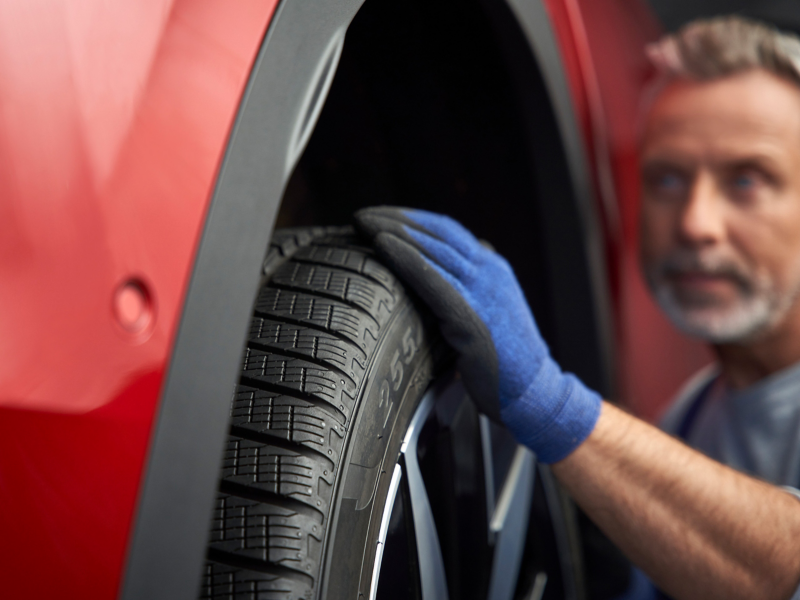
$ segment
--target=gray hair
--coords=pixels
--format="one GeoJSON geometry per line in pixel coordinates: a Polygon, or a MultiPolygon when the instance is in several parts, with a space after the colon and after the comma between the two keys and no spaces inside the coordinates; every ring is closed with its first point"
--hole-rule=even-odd
{"type": "Polygon", "coordinates": [[[665,36],[659,41],[648,46],[646,52],[651,62],[662,75],[700,80],[709,80],[724,77],[759,67],[800,86],[800,38],[792,34],[784,33],[764,23],[733,15],[693,21],[675,33],[665,36]]]}

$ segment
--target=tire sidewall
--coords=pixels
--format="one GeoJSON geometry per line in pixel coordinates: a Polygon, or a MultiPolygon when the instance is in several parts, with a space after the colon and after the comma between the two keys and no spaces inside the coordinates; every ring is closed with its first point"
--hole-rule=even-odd
{"type": "Polygon", "coordinates": [[[369,597],[379,532],[392,476],[399,459],[402,443],[411,420],[421,400],[431,385],[442,361],[438,336],[424,320],[410,301],[406,301],[389,324],[366,371],[366,380],[358,400],[354,425],[350,430],[334,496],[335,502],[325,543],[322,584],[317,590],[319,599],[369,597]]]}

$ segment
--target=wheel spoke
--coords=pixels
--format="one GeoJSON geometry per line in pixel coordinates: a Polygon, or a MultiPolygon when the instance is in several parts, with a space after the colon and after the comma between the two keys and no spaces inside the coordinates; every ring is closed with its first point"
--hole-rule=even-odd
{"type": "Polygon", "coordinates": [[[485,488],[486,502],[486,513],[488,517],[486,525],[489,545],[493,546],[495,542],[495,533],[490,526],[491,516],[494,512],[495,508],[494,462],[492,449],[491,424],[489,418],[484,415],[480,415],[479,419],[481,446],[483,462],[483,476],[485,488]]]}
{"type": "Polygon", "coordinates": [[[409,490],[420,574],[420,581],[423,600],[446,600],[448,596],[445,568],[433,515],[417,457],[417,444],[422,427],[431,411],[438,395],[435,390],[431,390],[424,397],[409,427],[401,449],[404,455],[405,471],[409,490]]]}
{"type": "Polygon", "coordinates": [[[545,589],[548,578],[547,574],[544,572],[539,572],[536,576],[530,593],[526,600],[541,600],[544,594],[545,589]]]}
{"type": "Polygon", "coordinates": [[[496,540],[488,598],[490,600],[512,600],[515,591],[527,533],[531,499],[533,495],[535,476],[535,459],[532,453],[522,446],[518,446],[510,469],[490,521],[490,529],[494,534],[496,540]]]}
{"type": "Polygon", "coordinates": [[[540,480],[547,504],[555,538],[555,549],[557,553],[564,589],[564,600],[576,600],[585,596],[580,587],[580,581],[576,575],[578,568],[575,563],[577,543],[571,530],[568,510],[561,498],[557,482],[548,467],[539,465],[540,480]]]}
{"type": "Polygon", "coordinates": [[[398,490],[402,477],[402,469],[398,463],[394,470],[382,516],[373,569],[372,579],[369,597],[370,600],[375,600],[378,588],[379,577],[388,530],[398,490]]]}

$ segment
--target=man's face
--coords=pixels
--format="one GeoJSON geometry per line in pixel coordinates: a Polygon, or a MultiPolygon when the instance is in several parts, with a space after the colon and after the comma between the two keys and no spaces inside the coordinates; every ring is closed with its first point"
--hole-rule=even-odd
{"type": "Polygon", "coordinates": [[[663,309],[681,329],[717,344],[751,339],[781,323],[800,295],[800,88],[760,69],[708,82],[675,81],[665,89],[649,112],[641,147],[642,188],[641,257],[647,281],[663,309]]]}

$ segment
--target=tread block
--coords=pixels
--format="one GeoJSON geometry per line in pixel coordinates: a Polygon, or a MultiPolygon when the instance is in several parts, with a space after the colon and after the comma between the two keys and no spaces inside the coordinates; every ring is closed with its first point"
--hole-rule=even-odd
{"type": "Polygon", "coordinates": [[[334,472],[331,464],[323,460],[316,460],[290,450],[230,435],[226,444],[221,473],[222,480],[246,486],[253,489],[284,496],[302,503],[317,511],[327,512],[334,479],[334,472]]]}
{"type": "Polygon", "coordinates": [[[296,260],[312,262],[323,265],[338,267],[361,274],[368,256],[368,252],[347,248],[338,247],[326,245],[310,245],[303,248],[299,249],[293,257],[296,260]]]}
{"type": "Polygon", "coordinates": [[[310,582],[307,582],[268,573],[262,573],[208,561],[205,566],[203,574],[200,595],[201,600],[307,600],[313,597],[310,582]]]}
{"type": "Polygon", "coordinates": [[[340,454],[345,431],[343,426],[327,412],[303,400],[280,394],[257,389],[242,385],[238,387],[233,403],[231,425],[298,444],[316,451],[335,460],[340,454]]]}
{"type": "Polygon", "coordinates": [[[256,315],[307,325],[333,334],[337,334],[354,343],[368,354],[372,351],[379,336],[380,325],[372,319],[366,318],[362,311],[338,301],[307,293],[273,288],[268,285],[262,288],[256,303],[256,315]]]}
{"type": "Polygon", "coordinates": [[[261,383],[271,388],[286,389],[286,394],[291,395],[293,391],[316,398],[349,417],[354,407],[357,389],[352,379],[305,360],[278,355],[248,347],[245,351],[243,360],[242,375],[254,385],[261,383]]]}
{"type": "Polygon", "coordinates": [[[251,322],[249,337],[250,341],[278,352],[308,357],[347,374],[358,384],[363,378],[363,366],[366,361],[366,353],[354,344],[344,341],[339,337],[302,326],[259,317],[254,317],[251,322]],[[354,361],[362,368],[353,370],[354,361]]]}
{"type": "Polygon", "coordinates": [[[281,507],[221,493],[216,499],[209,542],[211,548],[256,560],[272,563],[301,572],[307,572],[318,567],[308,554],[308,536],[313,537],[318,542],[322,541],[322,525],[307,516],[296,513],[281,507]]]}
{"type": "Polygon", "coordinates": [[[302,227],[300,228],[288,228],[275,231],[271,240],[269,248],[263,264],[263,273],[269,276],[284,262],[294,255],[298,249],[310,244],[315,240],[334,235],[354,235],[351,227],[302,227]]]}
{"type": "Polygon", "coordinates": [[[372,251],[366,249],[335,247],[335,246],[311,244],[298,250],[292,258],[296,260],[316,263],[344,269],[361,274],[373,280],[383,286],[388,291],[394,295],[398,287],[397,279],[389,270],[374,259],[372,251]]]}
{"type": "Polygon", "coordinates": [[[376,320],[379,324],[383,324],[389,317],[396,303],[396,297],[384,288],[364,276],[341,269],[322,265],[304,263],[292,260],[282,265],[271,279],[271,284],[304,291],[310,291],[339,299],[362,309],[376,320]]]}

